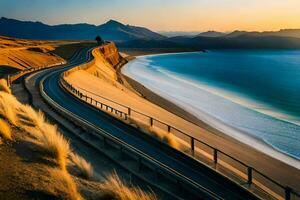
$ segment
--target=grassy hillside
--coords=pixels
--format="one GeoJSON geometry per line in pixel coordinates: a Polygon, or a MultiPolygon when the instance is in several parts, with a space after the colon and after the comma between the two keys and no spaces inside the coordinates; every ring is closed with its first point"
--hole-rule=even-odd
{"type": "Polygon", "coordinates": [[[140,199],[145,200],[156,199],[155,195],[144,192],[138,188],[128,186],[114,173],[104,178],[100,178],[97,174],[90,163],[78,155],[71,147],[69,143],[54,124],[49,123],[42,112],[36,111],[28,105],[23,105],[12,95],[10,90],[7,85],[5,80],[0,80],[0,186],[1,184],[0,197],[3,199],[24,199],[70,199],[74,200],[87,199],[112,199],[129,200],[140,199]],[[88,193],[82,191],[89,191],[88,193]]]}
{"type": "Polygon", "coordinates": [[[75,43],[68,41],[49,41],[29,40],[19,39],[0,36],[0,66],[7,66],[21,70],[49,65],[63,62],[65,60],[60,57],[56,55],[51,53],[56,48],[61,45],[75,43]]]}

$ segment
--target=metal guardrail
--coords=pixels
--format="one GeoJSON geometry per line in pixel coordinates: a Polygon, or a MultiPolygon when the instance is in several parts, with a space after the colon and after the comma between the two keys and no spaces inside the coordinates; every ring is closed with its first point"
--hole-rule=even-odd
{"type": "Polygon", "coordinates": [[[108,140],[119,146],[122,151],[127,150],[131,152],[137,156],[138,163],[141,163],[141,161],[147,162],[163,171],[165,173],[174,175],[177,179],[177,183],[181,183],[182,185],[187,184],[200,191],[212,199],[217,199],[221,200],[223,198],[190,179],[179,173],[171,168],[156,160],[139,150],[114,136],[102,129],[96,126],[76,115],[70,112],[58,104],[53,100],[45,93],[43,84],[44,84],[45,79],[52,74],[50,74],[42,79],[40,83],[40,89],[41,95],[47,103],[51,105],[57,111],[63,116],[69,119],[79,125],[84,129],[99,134],[103,137],[104,142],[108,140]]]}
{"type": "Polygon", "coordinates": [[[87,103],[95,106],[100,109],[110,113],[119,118],[126,120],[130,118],[136,118],[141,117],[146,124],[150,127],[158,127],[169,133],[173,134],[183,140],[188,148],[184,153],[203,163],[229,178],[235,182],[263,199],[267,198],[275,199],[296,200],[300,200],[300,194],[289,187],[286,187],[260,172],[254,168],[216,148],[200,140],[195,138],[184,132],[164,122],[119,103],[91,92],[89,93],[101,98],[103,101],[101,102],[96,100],[84,93],[67,82],[64,78],[67,75],[71,73],[67,71],[61,75],[60,80],[61,84],[71,93],[87,103]],[[107,105],[108,104],[103,102],[109,102],[116,106],[107,105]],[[113,108],[118,107],[120,108],[113,108]]]}
{"type": "Polygon", "coordinates": [[[66,64],[66,63],[64,60],[63,62],[55,63],[50,65],[44,66],[33,68],[26,69],[7,76],[7,82],[9,87],[10,87],[12,83],[21,77],[29,73],[38,71],[44,69],[50,68],[56,66],[66,64]]]}

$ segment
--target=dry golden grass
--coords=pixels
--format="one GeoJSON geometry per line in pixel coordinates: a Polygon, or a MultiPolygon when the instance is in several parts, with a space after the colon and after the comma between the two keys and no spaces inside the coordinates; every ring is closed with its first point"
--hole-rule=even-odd
{"type": "Polygon", "coordinates": [[[26,131],[30,134],[36,139],[35,142],[39,144],[48,154],[52,156],[56,159],[57,163],[62,169],[66,168],[67,157],[70,151],[70,146],[68,141],[58,132],[57,127],[46,122],[44,116],[42,112],[37,112],[29,106],[21,104],[13,95],[4,92],[0,92],[0,114],[8,120],[12,124],[26,131]]]}
{"type": "Polygon", "coordinates": [[[11,94],[11,90],[8,86],[7,81],[4,79],[0,79],[0,91],[1,91],[11,94]]]}
{"type": "Polygon", "coordinates": [[[131,118],[129,120],[130,125],[131,124],[132,124],[144,132],[149,134],[150,135],[163,142],[176,149],[180,150],[180,146],[175,136],[172,134],[162,130],[162,129],[157,128],[148,126],[138,121],[131,118]]]}
{"type": "Polygon", "coordinates": [[[68,171],[56,170],[51,170],[50,172],[52,176],[56,177],[60,183],[59,184],[60,187],[63,187],[63,191],[67,191],[68,192],[68,196],[67,199],[74,200],[81,200],[83,199],[79,193],[77,189],[77,187],[74,181],[71,176],[66,172],[68,171]]]}
{"type": "Polygon", "coordinates": [[[157,138],[170,146],[176,149],[179,149],[179,145],[176,139],[176,138],[177,137],[172,134],[162,130],[158,128],[153,127],[149,127],[149,132],[157,138]]]}
{"type": "Polygon", "coordinates": [[[72,152],[69,156],[71,163],[78,169],[80,173],[79,176],[88,180],[92,178],[94,174],[93,168],[92,165],[83,158],[76,154],[72,152]]]}
{"type": "Polygon", "coordinates": [[[106,180],[102,183],[101,187],[103,190],[105,194],[102,195],[106,197],[106,199],[131,200],[157,200],[156,196],[152,192],[150,193],[145,192],[139,188],[135,187],[128,187],[119,177],[116,173],[113,173],[107,177],[106,176],[106,180]]]}
{"type": "Polygon", "coordinates": [[[40,128],[41,127],[46,123],[45,120],[44,114],[40,111],[35,111],[31,106],[27,105],[23,105],[17,109],[17,112],[19,123],[25,126],[40,128]]]}
{"type": "Polygon", "coordinates": [[[8,140],[12,140],[11,128],[10,127],[8,123],[1,119],[0,120],[0,136],[4,139],[8,140]]]}
{"type": "Polygon", "coordinates": [[[31,129],[31,134],[37,139],[36,143],[40,145],[48,154],[54,158],[62,170],[66,170],[67,158],[68,156],[71,150],[70,151],[70,146],[68,141],[59,133],[56,126],[49,124],[45,123],[40,127],[35,129],[31,129]]]}
{"type": "MultiPolygon", "coordinates": [[[[91,164],[79,156],[71,152],[70,144],[57,129],[57,127],[46,122],[45,118],[42,112],[36,111],[28,105],[23,105],[12,95],[2,91],[0,91],[0,114],[12,124],[21,129],[26,131],[32,137],[31,140],[37,144],[50,156],[54,158],[61,170],[53,170],[54,175],[58,178],[65,190],[69,191],[69,199],[76,200],[82,199],[81,195],[78,192],[75,184],[72,178],[68,173],[66,169],[67,162],[69,157],[72,162],[80,171],[83,178],[90,179],[94,173],[91,164]]],[[[101,183],[101,187],[105,192],[104,196],[110,196],[114,199],[127,200],[133,200],[137,199],[142,200],[155,200],[156,196],[152,193],[147,193],[138,188],[126,186],[114,172],[112,175],[108,176],[104,183],[101,183]]],[[[0,134],[2,138],[11,139],[11,134],[9,124],[2,120],[0,120],[0,134]]]]}
{"type": "Polygon", "coordinates": [[[21,105],[13,95],[4,92],[0,92],[0,115],[1,115],[7,119],[11,124],[16,125],[18,124],[17,114],[16,113],[16,109],[21,105]]]}
{"type": "MultiPolygon", "coordinates": [[[[37,112],[30,106],[21,104],[13,95],[2,91],[0,91],[0,114],[5,118],[12,124],[21,129],[26,131],[29,135],[33,137],[32,141],[39,145],[48,155],[54,158],[58,165],[61,170],[56,171],[57,177],[61,183],[61,186],[65,187],[65,191],[69,191],[69,195],[68,199],[78,200],[82,199],[80,195],[77,191],[75,183],[66,170],[67,158],[70,152],[70,147],[69,143],[61,134],[57,129],[57,127],[46,122],[45,118],[43,113],[39,111],[37,112]]],[[[12,139],[11,135],[10,126],[4,120],[0,119],[0,136],[5,139],[12,139]]]]}

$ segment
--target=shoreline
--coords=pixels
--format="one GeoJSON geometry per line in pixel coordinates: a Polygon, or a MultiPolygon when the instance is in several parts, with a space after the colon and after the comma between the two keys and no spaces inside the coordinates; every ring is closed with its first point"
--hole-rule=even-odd
{"type": "Polygon", "coordinates": [[[146,49],[136,48],[138,49],[132,48],[119,48],[119,51],[123,53],[127,54],[133,57],[148,56],[164,54],[170,54],[185,53],[202,52],[206,52],[206,50],[200,49],[146,49]]]}
{"type": "MultiPolygon", "coordinates": [[[[104,59],[106,55],[96,54],[95,59],[97,60],[93,66],[85,70],[76,71],[68,76],[68,80],[71,84],[76,85],[86,91],[94,91],[89,95],[93,98],[108,104],[122,111],[123,107],[109,102],[101,97],[101,96],[108,97],[109,99],[152,117],[178,129],[203,142],[212,146],[220,151],[237,159],[277,182],[284,186],[288,186],[300,192],[300,176],[299,169],[274,158],[255,149],[249,145],[242,143],[235,139],[217,131],[211,131],[207,124],[202,122],[202,127],[195,125],[179,116],[187,116],[194,117],[175,105],[171,105],[169,101],[165,101],[158,95],[148,90],[148,95],[144,96],[137,92],[135,86],[140,84],[134,85],[134,89],[120,72],[121,67],[125,62],[121,61],[114,66],[110,66],[104,59]],[[169,108],[172,108],[172,111],[177,108],[176,112],[171,112],[169,108]],[[100,94],[99,96],[94,94],[100,94]]],[[[140,116],[133,113],[133,119],[142,120],[139,122],[148,124],[148,120],[140,116]]],[[[180,139],[190,144],[190,140],[185,139],[181,134],[178,135],[175,130],[174,134],[180,139]]],[[[160,124],[156,124],[156,128],[167,128],[160,124]]],[[[144,94],[147,88],[141,88],[144,94]]],[[[226,159],[221,154],[220,160],[226,159]]],[[[212,155],[210,151],[205,156],[212,155]]],[[[196,142],[196,148],[200,144],[196,142]]],[[[114,60],[113,56],[108,58],[114,60]]],[[[115,52],[115,58],[118,52],[115,52]]],[[[245,170],[242,166],[241,170],[245,170]]]]}
{"type": "MultiPolygon", "coordinates": [[[[231,129],[231,133],[235,131],[237,137],[242,135],[242,138],[238,139],[229,134],[214,127],[214,125],[210,123],[196,117],[193,113],[188,111],[175,103],[163,97],[157,93],[151,90],[132,78],[122,73],[122,75],[132,87],[136,91],[144,96],[144,98],[176,115],[193,124],[202,128],[204,128],[213,133],[217,135],[229,137],[230,140],[235,140],[244,144],[247,145],[247,143],[241,140],[244,139],[249,140],[246,142],[255,142],[262,147],[258,148],[254,148],[252,145],[252,148],[266,154],[265,150],[269,152],[268,156],[283,162],[291,166],[296,167],[300,170],[300,160],[292,155],[286,152],[284,152],[278,149],[271,144],[257,137],[248,134],[230,125],[219,122],[219,120],[215,119],[221,126],[225,126],[231,129]],[[277,154],[276,156],[273,154],[277,154]]],[[[214,118],[208,114],[204,113],[203,114],[210,118],[214,118]]]]}
{"type": "MultiPolygon", "coordinates": [[[[276,180],[277,173],[285,173],[291,175],[288,173],[294,172],[293,174],[297,175],[298,180],[300,180],[300,173],[299,175],[300,164],[299,160],[284,153],[275,148],[271,145],[260,139],[248,135],[244,133],[238,133],[243,134],[250,140],[243,141],[221,131],[209,124],[198,118],[190,112],[181,107],[175,103],[168,100],[151,90],[132,78],[129,77],[122,72],[122,69],[127,65],[123,65],[120,70],[120,75],[128,82],[131,87],[139,93],[147,100],[180,117],[206,130],[207,132],[205,136],[202,132],[202,136],[197,134],[201,140],[208,139],[204,141],[242,161],[267,174],[270,173],[274,175],[268,177],[275,177],[276,180]],[[276,166],[274,172],[270,172],[266,164],[276,166]],[[211,137],[216,137],[221,138],[222,141],[217,141],[211,137]],[[254,160],[258,158],[262,159],[259,163],[254,160]],[[228,145],[223,145],[224,142],[228,145]],[[235,151],[231,150],[235,148],[235,151]],[[245,151],[242,154],[241,151],[245,151]]],[[[291,181],[292,177],[283,176],[279,176],[281,180],[288,179],[288,182],[291,181]]],[[[293,185],[299,189],[300,189],[300,185],[293,185]]]]}
{"type": "MultiPolygon", "coordinates": [[[[254,141],[263,145],[258,150],[264,153],[268,151],[270,156],[274,157],[276,159],[283,161],[288,164],[293,166],[295,164],[291,159],[300,162],[300,159],[294,155],[290,153],[278,148],[271,143],[259,137],[254,136],[247,133],[237,128],[230,125],[231,124],[226,124],[205,112],[206,111],[201,111],[202,118],[195,116],[198,114],[192,112],[194,111],[189,111],[174,101],[169,100],[163,96],[167,94],[165,94],[153,91],[145,86],[141,83],[125,74],[122,71],[123,65],[120,69],[120,75],[126,77],[127,80],[134,89],[146,97],[149,95],[150,97],[150,101],[157,105],[182,118],[198,126],[203,127],[215,133],[223,134],[234,139],[239,138],[241,135],[245,137],[241,139],[237,139],[238,141],[247,144],[242,140],[245,138],[249,141],[254,141]],[[220,130],[217,126],[226,128],[231,130],[229,131],[224,131],[220,130]],[[176,107],[176,109],[171,110],[170,107],[176,107]],[[235,137],[231,136],[233,132],[235,132],[235,137]],[[157,98],[153,98],[153,94],[155,94],[157,98]],[[204,119],[210,118],[210,122],[204,119]],[[161,100],[154,100],[158,98],[161,100]],[[276,157],[272,155],[277,154],[276,157]],[[150,96],[149,93],[153,93],[150,96]],[[177,111],[180,110],[180,112],[177,111]]],[[[137,56],[136,58],[151,57],[153,56],[168,55],[191,53],[192,52],[179,52],[175,53],[163,53],[148,55],[137,56]]],[[[298,124],[279,118],[273,116],[252,108],[245,107],[259,113],[264,114],[268,116],[283,122],[293,124],[298,126],[298,124]]],[[[298,164],[300,170],[300,163],[295,163],[298,164]]],[[[134,61],[134,59],[129,61],[129,62],[134,61]]],[[[206,90],[210,93],[211,91],[206,90]]],[[[244,105],[237,103],[242,106],[244,105]]],[[[126,64],[123,66],[126,67],[126,64]]]]}

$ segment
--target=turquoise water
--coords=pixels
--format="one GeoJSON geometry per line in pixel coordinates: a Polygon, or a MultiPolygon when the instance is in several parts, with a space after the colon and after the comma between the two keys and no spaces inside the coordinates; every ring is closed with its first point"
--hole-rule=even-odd
{"type": "Polygon", "coordinates": [[[276,149],[300,160],[300,51],[276,50],[228,50],[224,51],[212,51],[205,53],[193,53],[173,54],[149,56],[141,57],[128,64],[122,72],[132,77],[154,91],[173,101],[206,122],[213,123],[217,122],[222,123],[222,128],[226,125],[263,141],[276,149]]]}

